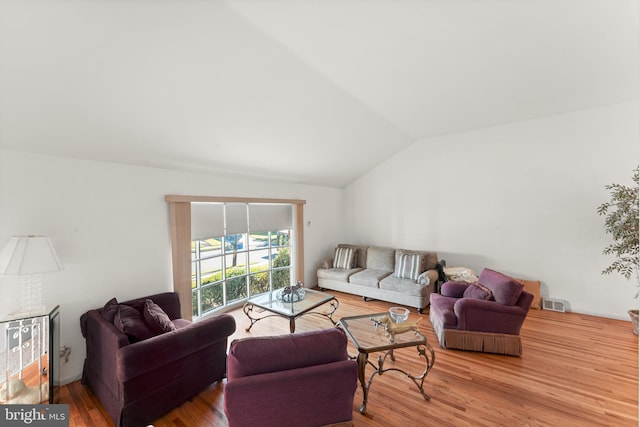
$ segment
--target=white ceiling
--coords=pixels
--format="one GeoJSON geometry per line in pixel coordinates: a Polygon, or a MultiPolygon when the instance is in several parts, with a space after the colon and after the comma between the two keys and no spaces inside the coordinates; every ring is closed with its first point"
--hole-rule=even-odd
{"type": "Polygon", "coordinates": [[[398,151],[424,138],[638,99],[638,0],[211,0],[0,0],[0,148],[186,170],[221,172],[337,187],[342,187],[398,151]]]}

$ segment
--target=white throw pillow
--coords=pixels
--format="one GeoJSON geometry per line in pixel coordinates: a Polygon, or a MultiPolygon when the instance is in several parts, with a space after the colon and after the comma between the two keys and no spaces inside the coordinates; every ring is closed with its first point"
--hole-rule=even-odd
{"type": "Polygon", "coordinates": [[[399,278],[417,280],[418,276],[422,273],[421,268],[421,262],[422,258],[420,254],[412,254],[404,253],[399,256],[394,275],[399,278]]]}
{"type": "Polygon", "coordinates": [[[344,269],[348,269],[353,268],[355,259],[355,249],[352,248],[338,247],[335,251],[333,264],[334,268],[344,269]]]}

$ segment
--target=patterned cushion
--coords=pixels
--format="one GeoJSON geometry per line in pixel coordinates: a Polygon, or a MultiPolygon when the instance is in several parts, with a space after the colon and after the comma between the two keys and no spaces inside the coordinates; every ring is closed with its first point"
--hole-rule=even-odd
{"type": "Polygon", "coordinates": [[[354,267],[355,261],[355,250],[352,248],[339,247],[335,249],[334,260],[333,264],[334,268],[343,269],[349,269],[354,267]]]}
{"type": "Polygon", "coordinates": [[[422,259],[421,255],[417,254],[410,254],[404,253],[399,256],[397,263],[394,275],[399,278],[409,279],[416,280],[422,271],[422,259]]]}

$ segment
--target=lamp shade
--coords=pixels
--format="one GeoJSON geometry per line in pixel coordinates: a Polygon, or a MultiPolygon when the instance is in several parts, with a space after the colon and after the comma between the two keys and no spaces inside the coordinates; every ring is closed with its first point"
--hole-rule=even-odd
{"type": "Polygon", "coordinates": [[[36,274],[60,271],[64,268],[57,255],[49,237],[43,236],[19,236],[11,238],[0,254],[0,275],[32,275],[36,274]]]}

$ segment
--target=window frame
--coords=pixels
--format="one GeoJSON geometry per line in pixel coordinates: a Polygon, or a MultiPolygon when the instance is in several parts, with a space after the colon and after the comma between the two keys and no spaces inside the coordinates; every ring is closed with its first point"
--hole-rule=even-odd
{"type": "Polygon", "coordinates": [[[241,203],[257,203],[288,204],[293,205],[293,220],[294,240],[291,244],[292,252],[291,259],[293,274],[296,281],[304,281],[304,236],[303,232],[305,200],[295,199],[277,199],[207,196],[171,195],[166,195],[164,200],[168,203],[171,235],[173,289],[179,295],[181,303],[181,318],[192,320],[192,286],[191,233],[191,202],[241,203]]]}

